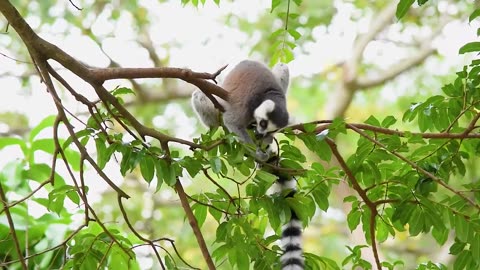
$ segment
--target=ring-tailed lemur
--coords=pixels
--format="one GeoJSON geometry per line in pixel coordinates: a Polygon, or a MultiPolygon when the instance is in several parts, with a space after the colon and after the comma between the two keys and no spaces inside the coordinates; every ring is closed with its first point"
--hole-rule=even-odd
{"type": "MultiPolygon", "coordinates": [[[[230,131],[235,133],[245,142],[253,142],[246,130],[254,123],[257,133],[263,138],[263,142],[269,144],[273,141],[274,133],[288,124],[289,119],[286,107],[285,95],[288,89],[289,81],[289,70],[287,65],[282,63],[277,64],[271,71],[261,63],[246,60],[237,65],[229,74],[222,85],[225,90],[229,91],[230,97],[229,102],[218,98],[218,102],[225,108],[223,119],[225,125],[230,131]]],[[[302,225],[292,209],[291,220],[282,227],[281,247],[284,252],[280,259],[283,270],[290,270],[303,269],[304,261],[301,241],[302,225]]],[[[203,124],[209,128],[219,127],[220,123],[220,113],[202,91],[196,90],[192,95],[192,106],[203,124]]],[[[279,175],[275,189],[280,192],[284,190],[290,190],[287,196],[292,197],[296,190],[296,182],[294,178],[286,178],[279,175]]],[[[261,160],[267,160],[278,149],[269,149],[268,153],[262,153],[261,160]]],[[[259,154],[257,150],[257,159],[259,154]]]]}
{"type": "MultiPolygon", "coordinates": [[[[289,117],[286,105],[285,91],[288,86],[289,75],[287,65],[278,65],[274,71],[280,77],[276,77],[265,65],[255,61],[245,60],[234,67],[226,77],[222,85],[225,90],[229,92],[229,97],[228,101],[217,98],[220,104],[224,107],[223,122],[227,129],[237,135],[241,141],[252,144],[255,143],[246,130],[253,124],[255,125],[256,139],[268,145],[272,142],[274,133],[288,125],[289,117]]],[[[220,125],[219,111],[214,106],[212,102],[207,98],[203,92],[197,90],[192,95],[192,105],[203,124],[210,128],[215,127],[220,125]]],[[[269,155],[258,148],[256,155],[260,160],[267,160],[269,155]]]]}

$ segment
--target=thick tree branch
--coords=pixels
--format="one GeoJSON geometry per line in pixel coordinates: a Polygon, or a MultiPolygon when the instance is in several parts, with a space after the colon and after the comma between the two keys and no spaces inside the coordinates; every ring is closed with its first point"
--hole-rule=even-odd
{"type": "Polygon", "coordinates": [[[441,18],[438,24],[433,30],[431,35],[419,41],[418,43],[420,46],[419,50],[412,56],[407,59],[402,60],[397,63],[393,65],[388,69],[379,75],[373,78],[358,77],[356,80],[356,85],[358,89],[363,90],[381,85],[395,78],[399,75],[419,65],[425,61],[428,57],[436,53],[436,49],[432,47],[432,42],[441,32],[447,23],[451,22],[453,18],[448,15],[444,14],[441,18]]]}
{"type": "Polygon", "coordinates": [[[356,85],[359,90],[364,90],[381,85],[395,78],[401,74],[419,65],[424,62],[426,58],[427,58],[436,52],[436,49],[432,48],[429,44],[418,51],[415,55],[403,60],[393,65],[388,69],[381,74],[374,78],[370,78],[360,77],[356,80],[356,85]]]}
{"type": "Polygon", "coordinates": [[[352,56],[345,64],[346,69],[345,80],[347,84],[352,82],[356,79],[357,75],[358,64],[360,63],[363,56],[364,51],[368,44],[382,31],[387,27],[394,18],[396,9],[397,3],[392,1],[389,5],[382,10],[372,21],[368,32],[358,37],[352,50],[352,56]]]}

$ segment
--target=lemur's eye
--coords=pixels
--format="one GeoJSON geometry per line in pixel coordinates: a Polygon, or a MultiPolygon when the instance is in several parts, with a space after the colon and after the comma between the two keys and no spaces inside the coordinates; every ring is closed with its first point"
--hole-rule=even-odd
{"type": "Polygon", "coordinates": [[[266,129],[268,124],[267,120],[264,119],[260,121],[259,124],[261,128],[266,129]]]}

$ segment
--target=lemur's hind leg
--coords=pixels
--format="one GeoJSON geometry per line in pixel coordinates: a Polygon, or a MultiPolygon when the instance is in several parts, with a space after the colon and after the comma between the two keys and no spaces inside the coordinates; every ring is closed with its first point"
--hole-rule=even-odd
{"type": "MultiPolygon", "coordinates": [[[[220,113],[218,109],[214,105],[211,101],[201,90],[197,89],[192,94],[191,102],[192,106],[198,117],[204,125],[208,128],[214,128],[220,126],[220,113]]],[[[219,102],[222,106],[226,106],[223,104],[224,100],[221,104],[219,100],[219,102]]]]}

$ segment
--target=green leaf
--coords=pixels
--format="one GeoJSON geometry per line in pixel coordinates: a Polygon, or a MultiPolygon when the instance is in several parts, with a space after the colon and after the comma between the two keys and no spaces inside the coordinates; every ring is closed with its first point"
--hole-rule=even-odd
{"type": "Polygon", "coordinates": [[[272,0],[271,4],[271,8],[270,12],[272,12],[281,4],[281,0],[272,0]]]}
{"type": "Polygon", "coordinates": [[[300,15],[301,14],[295,13],[289,13],[288,16],[290,19],[296,20],[300,15]]]}
{"type": "Polygon", "coordinates": [[[293,0],[294,3],[298,6],[300,6],[303,0],[293,0]]]}
{"type": "Polygon", "coordinates": [[[410,7],[415,1],[416,0],[400,0],[397,6],[396,15],[397,19],[401,19],[407,12],[410,7]]]}
{"type": "Polygon", "coordinates": [[[212,252],[212,257],[215,258],[216,261],[218,261],[226,256],[231,249],[231,245],[227,244],[225,244],[220,246],[212,252]]]}
{"type": "MultiPolygon", "coordinates": [[[[94,131],[91,129],[86,129],[78,131],[74,135],[74,137],[78,139],[86,137],[88,139],[90,134],[91,135],[94,131]]],[[[66,149],[69,147],[73,140],[73,136],[69,136],[65,141],[62,146],[62,149],[66,149]]],[[[84,143],[83,145],[85,145],[84,143]]]]}
{"type": "Polygon", "coordinates": [[[305,131],[305,132],[309,133],[314,132],[317,126],[315,123],[305,123],[304,125],[303,123],[303,127],[305,131]]]}
{"type": "Polygon", "coordinates": [[[216,174],[220,173],[222,169],[222,162],[220,158],[218,157],[211,157],[209,161],[212,171],[216,174]]]}
{"type": "Polygon", "coordinates": [[[470,250],[472,254],[473,259],[478,263],[476,264],[480,263],[480,234],[478,231],[470,242],[470,250]]]}
{"type": "Polygon", "coordinates": [[[448,96],[453,97],[457,97],[462,95],[461,89],[460,88],[456,88],[453,84],[448,84],[442,87],[442,91],[448,96]]]}
{"type": "Polygon", "coordinates": [[[128,147],[122,147],[122,159],[120,163],[120,171],[122,176],[125,176],[127,171],[130,169],[131,169],[130,162],[130,157],[132,154],[132,149],[128,147]]]}
{"type": "Polygon", "coordinates": [[[269,39],[275,40],[273,39],[275,39],[283,33],[284,33],[284,29],[282,28],[280,29],[279,29],[270,34],[269,39]]]}
{"type": "Polygon", "coordinates": [[[361,219],[361,215],[362,215],[360,211],[357,210],[359,209],[352,209],[352,211],[348,214],[347,219],[348,226],[351,232],[355,229],[356,229],[359,224],[361,219]]]}
{"type": "Polygon", "coordinates": [[[44,129],[48,127],[50,127],[54,125],[56,117],[57,116],[53,115],[45,118],[36,126],[31,130],[29,137],[29,141],[32,142],[33,142],[34,138],[44,129]]]}
{"type": "Polygon", "coordinates": [[[303,133],[298,136],[304,143],[306,147],[310,150],[315,152],[321,160],[330,161],[332,153],[330,148],[323,138],[322,137],[318,137],[312,134],[303,133]]]}
{"type": "Polygon", "coordinates": [[[124,87],[119,88],[115,89],[112,91],[112,95],[117,96],[131,94],[135,95],[135,93],[132,89],[124,87]]]}
{"type": "Polygon", "coordinates": [[[470,42],[463,46],[459,49],[459,54],[463,54],[471,52],[476,52],[480,51],[480,42],[470,42]]]}
{"type": "Polygon", "coordinates": [[[429,1],[427,0],[417,0],[418,5],[421,6],[425,4],[425,3],[429,1]]]}
{"type": "Polygon", "coordinates": [[[469,233],[470,225],[461,215],[457,214],[456,216],[455,214],[455,233],[457,238],[463,242],[467,242],[469,239],[469,233]]]}
{"type": "MultiPolygon", "coordinates": [[[[294,55],[290,45],[290,48],[286,47],[283,49],[282,50],[283,56],[282,54],[281,60],[282,62],[287,63],[291,62],[294,58],[294,55]]],[[[285,44],[289,45],[289,42],[285,42],[285,44]]]]}
{"type": "Polygon", "coordinates": [[[148,183],[150,183],[152,181],[155,171],[155,162],[153,157],[148,154],[143,156],[140,161],[140,169],[142,176],[146,181],[148,183]]]}
{"type": "Polygon", "coordinates": [[[389,229],[388,227],[389,225],[385,223],[386,222],[379,218],[377,218],[376,221],[376,237],[378,242],[381,243],[387,240],[389,233],[389,229]]]}
{"type": "Polygon", "coordinates": [[[177,180],[174,166],[171,166],[174,164],[170,164],[170,166],[166,166],[166,170],[164,174],[165,177],[164,180],[165,183],[170,186],[174,186],[177,180]]]}
{"type": "Polygon", "coordinates": [[[479,16],[480,16],[480,9],[476,9],[469,17],[469,22],[471,22],[476,18],[479,16]]]}
{"type": "Polygon", "coordinates": [[[281,158],[289,159],[304,163],[305,161],[306,163],[306,158],[301,151],[301,150],[296,147],[292,145],[286,144],[285,144],[281,146],[281,158]]]}
{"type": "Polygon", "coordinates": [[[109,158],[109,156],[107,159],[107,148],[105,144],[105,140],[104,140],[100,138],[95,138],[95,142],[97,153],[97,165],[102,169],[104,168],[109,158]]]}
{"type": "Polygon", "coordinates": [[[31,149],[32,153],[38,150],[40,150],[50,154],[52,154],[54,153],[55,145],[53,138],[47,138],[45,139],[38,139],[32,142],[31,147],[31,149]]]}
{"type": "Polygon", "coordinates": [[[319,185],[312,191],[312,195],[316,203],[321,210],[325,211],[329,208],[329,204],[328,197],[330,191],[329,190],[328,186],[324,185],[319,185]]]}
{"type": "Polygon", "coordinates": [[[245,252],[245,250],[239,247],[237,248],[236,249],[236,259],[237,266],[239,270],[246,270],[250,269],[249,257],[247,252],[245,252]]]}
{"type": "Polygon", "coordinates": [[[382,121],[381,125],[382,127],[387,128],[396,123],[396,121],[397,121],[395,117],[391,116],[388,116],[382,121]]]}
{"type": "Polygon", "coordinates": [[[43,182],[47,180],[50,176],[52,170],[50,166],[46,164],[39,164],[35,163],[30,165],[30,167],[25,173],[26,178],[29,179],[40,182],[43,182]]]}
{"type": "Polygon", "coordinates": [[[73,202],[78,205],[80,204],[80,198],[78,193],[77,192],[76,188],[72,187],[72,189],[68,191],[67,192],[66,194],[69,199],[73,202]]]}
{"type": "Polygon", "coordinates": [[[467,269],[466,267],[469,265],[472,260],[472,254],[468,251],[464,250],[458,255],[454,263],[454,267],[453,268],[454,270],[458,270],[467,269]]]}
{"type": "Polygon", "coordinates": [[[432,230],[432,236],[434,237],[438,244],[443,245],[444,245],[447,240],[448,240],[448,236],[449,232],[447,229],[439,229],[435,227],[432,230]]]}
{"type": "Polygon", "coordinates": [[[113,153],[119,148],[119,144],[117,143],[113,143],[105,150],[99,159],[98,154],[100,153],[97,153],[97,161],[98,159],[97,165],[102,169],[104,168],[110,159],[113,153]]]}
{"type": "Polygon", "coordinates": [[[367,124],[369,124],[375,126],[381,127],[381,125],[379,121],[375,116],[371,115],[370,115],[368,119],[364,122],[367,124]]]}
{"type": "Polygon", "coordinates": [[[156,173],[157,183],[156,191],[159,191],[164,180],[165,176],[164,176],[167,171],[167,165],[165,160],[161,159],[160,159],[156,161],[155,165],[156,169],[156,173]]]}
{"type": "Polygon", "coordinates": [[[421,132],[424,132],[430,128],[433,124],[430,118],[426,113],[422,112],[418,114],[418,122],[419,128],[421,132]]]}
{"type": "Polygon", "coordinates": [[[267,184],[267,185],[271,185],[272,184],[277,180],[277,176],[262,170],[258,170],[255,176],[255,179],[257,179],[267,184]]]}
{"type": "Polygon", "coordinates": [[[465,249],[466,243],[462,242],[456,242],[450,247],[449,252],[449,253],[453,255],[457,255],[465,249]]]}
{"type": "Polygon", "coordinates": [[[203,167],[203,163],[198,160],[188,156],[185,156],[181,162],[181,166],[184,167],[193,179],[203,167]]]}
{"type": "Polygon", "coordinates": [[[49,200],[48,209],[60,215],[61,211],[64,210],[64,202],[66,195],[63,191],[64,190],[60,190],[61,192],[55,190],[49,193],[49,200]]]}
{"type": "Polygon", "coordinates": [[[301,36],[301,34],[299,32],[294,29],[288,29],[288,33],[296,40],[298,40],[301,36]]]}
{"type": "Polygon", "coordinates": [[[192,210],[196,219],[198,223],[199,227],[202,227],[206,219],[207,215],[207,210],[208,210],[206,206],[197,203],[192,206],[192,210]]]}
{"type": "Polygon", "coordinates": [[[21,149],[24,155],[27,155],[27,146],[24,140],[19,138],[7,137],[3,137],[5,138],[0,138],[0,150],[4,148],[5,147],[13,145],[18,145],[21,149]]]}
{"type": "Polygon", "coordinates": [[[416,208],[413,212],[411,217],[409,221],[409,233],[413,236],[415,236],[419,234],[423,230],[425,223],[425,221],[423,211],[419,210],[421,209],[416,208]]]}

